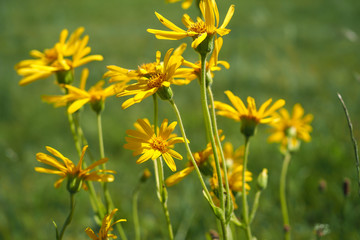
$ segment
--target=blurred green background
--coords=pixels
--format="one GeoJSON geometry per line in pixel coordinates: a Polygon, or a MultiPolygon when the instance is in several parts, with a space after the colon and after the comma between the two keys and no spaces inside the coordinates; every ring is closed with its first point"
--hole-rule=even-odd
{"type": "MultiPolygon", "coordinates": [[[[233,31],[225,37],[220,59],[229,61],[231,68],[217,73],[214,80],[214,93],[217,100],[228,101],[223,92],[229,89],[242,98],[253,95],[259,104],[270,98],[285,98],[288,111],[296,103],[301,103],[306,112],[314,114],[312,142],[301,145],[301,150],[293,157],[288,174],[288,201],[294,239],[314,239],[313,228],[318,223],[328,224],[332,232],[323,239],[360,239],[359,226],[360,210],[356,171],[353,150],[345,117],[336,93],[342,94],[353,120],[355,135],[359,140],[360,100],[360,0],[351,0],[237,1],[217,0],[222,21],[230,4],[236,4],[235,14],[228,27],[233,31]],[[342,183],[345,177],[351,180],[351,194],[346,199],[342,192],[342,183]],[[319,191],[319,181],[325,181],[327,186],[323,192],[319,191]]],[[[61,226],[67,214],[68,196],[64,185],[59,189],[52,188],[56,177],[34,172],[34,167],[41,165],[34,160],[36,152],[45,152],[45,146],[52,146],[77,163],[76,152],[63,108],[56,109],[40,100],[41,94],[59,94],[53,77],[22,87],[17,85],[21,78],[14,70],[14,64],[28,58],[29,50],[50,48],[57,40],[62,29],[67,28],[71,32],[84,25],[93,54],[103,54],[104,61],[87,64],[90,69],[89,86],[99,80],[110,63],[130,69],[142,63],[154,61],[156,49],[164,54],[169,48],[178,46],[180,41],[156,40],[154,36],[146,32],[146,28],[165,29],[154,16],[155,10],[182,27],[181,18],[184,12],[193,17],[199,13],[194,6],[185,12],[179,4],[167,4],[163,1],[125,0],[86,1],[0,0],[0,235],[0,239],[54,239],[53,219],[61,226]]],[[[137,118],[152,117],[152,105],[151,98],[124,111],[121,107],[122,99],[111,98],[107,103],[103,118],[106,155],[110,158],[108,167],[117,171],[115,182],[109,185],[119,211],[116,218],[127,218],[128,222],[123,224],[130,240],[134,237],[131,210],[131,194],[143,170],[147,167],[152,170],[151,161],[138,166],[130,152],[123,149],[125,130],[131,128],[137,118]]],[[[264,168],[269,168],[269,186],[263,194],[253,230],[258,239],[282,239],[282,223],[278,195],[278,182],[282,160],[275,144],[267,144],[268,130],[262,125],[253,141],[250,150],[249,170],[256,176],[264,168]]],[[[169,208],[177,239],[205,239],[206,231],[216,228],[215,220],[202,195],[200,186],[194,174],[169,190],[169,208]]],[[[197,83],[193,82],[189,86],[174,87],[175,100],[183,113],[184,123],[194,151],[200,150],[205,142],[204,132],[197,83]]],[[[154,180],[150,179],[140,192],[139,209],[143,239],[166,239],[166,229],[163,214],[155,194],[154,180]]],[[[75,218],[65,235],[65,239],[88,239],[84,231],[87,226],[95,227],[86,191],[81,191],[77,196],[75,218]]],[[[87,106],[82,113],[82,124],[93,153],[97,156],[98,150],[95,114],[87,106]]],[[[219,118],[219,124],[226,136],[237,147],[243,143],[238,124],[228,119],[219,118]]],[[[176,119],[168,103],[160,102],[160,118],[176,119]]],[[[189,47],[183,56],[195,62],[197,57],[189,47]]],[[[186,161],[176,161],[178,168],[182,168],[186,161]]],[[[185,156],[185,148],[181,146],[177,149],[185,156]]],[[[250,192],[250,204],[254,193],[250,192]]],[[[191,39],[184,39],[189,44],[191,39]]]]}

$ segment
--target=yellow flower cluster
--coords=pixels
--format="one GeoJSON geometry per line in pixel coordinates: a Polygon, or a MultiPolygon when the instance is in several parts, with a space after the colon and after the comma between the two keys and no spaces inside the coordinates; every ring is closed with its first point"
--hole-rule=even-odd
{"type": "MultiPolygon", "coordinates": [[[[247,232],[248,239],[252,239],[250,229],[250,223],[246,196],[251,189],[250,184],[254,177],[247,167],[250,137],[255,136],[258,124],[266,124],[272,127],[272,135],[268,138],[268,142],[278,142],[282,151],[288,153],[298,149],[301,141],[310,142],[311,123],[314,117],[310,114],[304,115],[304,110],[300,104],[295,105],[291,114],[284,108],[285,100],[280,99],[272,103],[271,97],[257,108],[254,97],[247,97],[247,107],[243,101],[230,90],[224,91],[232,105],[218,101],[214,101],[211,88],[215,71],[219,71],[222,67],[229,69],[231,64],[218,58],[223,45],[223,37],[231,32],[227,27],[235,11],[235,6],[231,4],[221,25],[216,0],[197,0],[202,17],[197,17],[195,22],[188,14],[183,14],[182,21],[186,29],[180,28],[160,14],[155,12],[156,17],[168,30],[147,29],[148,32],[154,34],[157,39],[177,40],[192,37],[191,47],[200,54],[200,61],[192,62],[184,59],[183,54],[187,46],[184,42],[177,49],[171,48],[162,56],[161,51],[156,51],[154,62],[144,63],[133,69],[129,69],[110,64],[102,78],[109,78],[110,85],[105,88],[105,80],[100,80],[86,91],[86,84],[89,74],[89,68],[83,68],[78,88],[74,83],[74,70],[78,67],[93,61],[103,61],[102,55],[89,55],[92,49],[87,46],[89,39],[87,35],[83,37],[84,28],[80,27],[69,36],[68,30],[64,29],[60,34],[59,41],[51,48],[43,51],[33,50],[29,54],[34,58],[19,62],[15,67],[17,73],[23,77],[18,85],[25,85],[55,74],[63,95],[42,96],[43,100],[57,107],[66,106],[70,125],[80,157],[77,165],[53,148],[45,147],[52,155],[41,153],[36,154],[36,160],[53,168],[35,167],[37,172],[59,175],[61,178],[55,182],[56,189],[67,178],[67,188],[72,196],[82,188],[88,189],[88,181],[96,181],[105,183],[114,181],[114,171],[105,169],[105,164],[108,160],[104,155],[103,143],[100,117],[107,97],[130,97],[122,103],[122,108],[126,109],[152,96],[154,100],[154,121],[152,125],[147,118],[139,119],[134,123],[134,128],[126,131],[124,148],[132,151],[134,157],[139,156],[135,163],[141,164],[151,159],[155,162],[155,173],[158,189],[158,196],[167,217],[170,240],[173,239],[170,221],[166,203],[167,197],[164,181],[162,163],[158,169],[157,163],[163,160],[174,173],[177,169],[174,159],[183,160],[182,154],[174,150],[175,144],[184,143],[190,160],[184,168],[167,178],[165,182],[167,186],[173,186],[195,171],[198,175],[205,195],[221,225],[225,237],[229,221],[236,219],[233,209],[237,207],[236,200],[237,194],[242,196],[243,225],[247,232]],[[195,79],[199,79],[207,140],[207,144],[201,151],[191,152],[180,114],[174,102],[171,85],[187,85],[195,79]],[[97,114],[101,159],[87,167],[83,160],[88,147],[79,122],[74,122],[72,116],[88,102],[97,114]],[[240,130],[245,138],[245,144],[234,150],[231,142],[222,143],[224,137],[217,128],[216,114],[240,122],[240,130]],[[157,96],[171,104],[175,111],[178,121],[169,122],[166,118],[157,126],[158,112],[157,96]],[[173,133],[178,123],[181,129],[182,138],[173,133]],[[207,177],[205,184],[203,177],[207,177]]],[[[121,219],[111,223],[117,209],[113,207],[104,183],[103,188],[107,204],[107,209],[97,202],[95,193],[92,200],[98,205],[98,212],[102,212],[102,223],[98,235],[89,227],[85,231],[92,240],[103,240],[117,237],[111,233],[115,224],[127,220],[121,219]]],[[[258,176],[258,187],[256,197],[267,187],[267,168],[258,176]]],[[[181,5],[185,10],[192,4],[192,0],[185,0],[181,5]]],[[[141,181],[144,181],[152,175],[146,170],[141,181]]],[[[59,238],[57,231],[57,239],[61,239],[63,232],[70,221],[65,224],[59,238]]],[[[166,0],[172,3],[181,0],[166,0]]],[[[74,209],[72,203],[70,216],[74,209]]]]}

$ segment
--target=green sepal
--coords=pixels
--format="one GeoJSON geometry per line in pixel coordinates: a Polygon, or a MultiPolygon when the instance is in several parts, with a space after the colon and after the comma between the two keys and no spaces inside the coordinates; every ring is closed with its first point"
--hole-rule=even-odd
{"type": "Polygon", "coordinates": [[[57,71],[56,73],[56,77],[58,84],[64,84],[71,85],[73,83],[74,79],[74,75],[72,70],[67,70],[69,71],[57,71]]]}
{"type": "Polygon", "coordinates": [[[158,96],[163,100],[171,100],[173,97],[173,92],[171,88],[172,87],[167,87],[163,86],[161,87],[157,90],[157,92],[158,96]]]}

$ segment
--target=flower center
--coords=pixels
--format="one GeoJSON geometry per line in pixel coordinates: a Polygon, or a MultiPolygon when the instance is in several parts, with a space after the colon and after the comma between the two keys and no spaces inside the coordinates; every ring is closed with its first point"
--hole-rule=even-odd
{"type": "Polygon", "coordinates": [[[141,73],[146,77],[153,75],[151,74],[156,74],[157,70],[157,65],[159,65],[155,62],[151,63],[147,63],[143,64],[142,65],[138,67],[138,71],[140,71],[140,73],[141,73]]]}
{"type": "Polygon", "coordinates": [[[154,137],[153,139],[152,137],[152,142],[150,144],[153,149],[158,150],[163,153],[166,152],[167,148],[168,145],[166,141],[165,141],[160,137],[154,137]]]}
{"type": "Polygon", "coordinates": [[[44,51],[45,57],[49,62],[55,61],[58,57],[58,55],[57,51],[53,48],[51,49],[47,49],[44,51]]]}
{"type": "Polygon", "coordinates": [[[151,88],[159,88],[163,85],[162,84],[166,79],[166,74],[158,73],[153,75],[149,78],[149,82],[147,84],[148,87],[151,88]]]}
{"type": "Polygon", "coordinates": [[[199,20],[196,22],[191,24],[187,31],[190,32],[190,31],[195,32],[199,34],[207,32],[206,31],[206,27],[205,23],[201,20],[199,20]]]}

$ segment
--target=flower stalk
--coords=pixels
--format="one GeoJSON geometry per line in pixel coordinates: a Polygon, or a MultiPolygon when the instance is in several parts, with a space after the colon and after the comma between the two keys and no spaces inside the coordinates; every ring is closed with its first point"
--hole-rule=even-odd
{"type": "Polygon", "coordinates": [[[284,157],[281,173],[280,182],[280,193],[279,191],[280,196],[280,200],[282,215],[283,221],[284,235],[285,233],[284,238],[286,240],[291,240],[290,229],[291,231],[289,218],[287,205],[286,198],[286,177],[289,164],[291,159],[291,155],[289,151],[286,151],[284,157]]]}
{"type": "Polygon", "coordinates": [[[222,160],[222,164],[221,166],[225,174],[224,181],[225,181],[226,195],[226,199],[225,205],[226,207],[225,212],[225,216],[227,223],[230,219],[233,211],[233,204],[231,199],[229,183],[227,176],[226,178],[227,172],[227,168],[223,149],[222,147],[218,129],[217,125],[216,116],[215,110],[213,93],[212,92],[210,84],[207,88],[209,98],[211,107],[211,118],[213,126],[213,135],[214,133],[216,143],[219,149],[220,155],[222,160]]]}
{"type": "MultiPolygon", "coordinates": [[[[101,112],[96,112],[97,114],[97,125],[98,131],[99,145],[100,159],[105,158],[104,143],[103,138],[102,121],[101,112]]],[[[110,193],[108,189],[107,182],[103,182],[101,185],[103,190],[104,196],[106,203],[106,213],[109,214],[110,210],[110,209],[114,209],[114,204],[110,193]]],[[[121,224],[117,224],[116,227],[120,235],[121,239],[126,240],[127,240],[127,238],[121,224]]],[[[103,162],[102,167],[105,171],[106,168],[106,164],[104,163],[103,162]]],[[[105,216],[104,214],[102,217],[105,216]]]]}
{"type": "MultiPolygon", "coordinates": [[[[212,41],[206,42],[210,47],[204,47],[202,42],[199,46],[198,51],[201,57],[201,66],[200,85],[201,103],[203,110],[205,124],[207,136],[209,139],[213,150],[215,163],[216,173],[218,177],[219,195],[221,213],[218,210],[216,215],[219,219],[221,223],[221,226],[224,240],[228,239],[227,223],[225,217],[225,209],[224,188],[223,181],[220,164],[218,152],[215,140],[213,125],[211,119],[208,104],[206,89],[207,89],[206,82],[206,60],[208,55],[211,51],[210,46],[213,46],[212,41]]],[[[227,174],[225,171],[224,173],[226,179],[227,174]]]]}
{"type": "Polygon", "coordinates": [[[71,223],[74,211],[75,202],[74,197],[75,193],[70,193],[70,210],[69,214],[64,223],[60,233],[59,234],[56,227],[56,239],[58,240],[62,240],[64,234],[66,229],[70,223],[71,223]]]}
{"type": "MultiPolygon", "coordinates": [[[[167,192],[164,181],[164,174],[163,169],[162,158],[158,157],[154,162],[155,175],[157,186],[158,193],[158,197],[162,206],[163,211],[165,216],[168,230],[169,238],[171,240],[175,239],[174,238],[173,230],[170,218],[170,214],[168,209],[167,202],[168,197],[167,192]]],[[[157,130],[158,126],[157,127],[158,115],[158,102],[156,94],[153,95],[154,109],[154,131],[155,135],[157,134],[157,130]]]]}
{"type": "Polygon", "coordinates": [[[245,180],[246,176],[247,165],[248,161],[250,137],[245,137],[245,144],[244,161],[243,165],[242,182],[242,206],[243,218],[243,222],[246,233],[247,238],[248,240],[252,240],[252,235],[250,226],[249,215],[248,205],[246,191],[245,184],[246,184],[245,180]]]}
{"type": "Polygon", "coordinates": [[[170,103],[173,108],[177,118],[181,132],[182,136],[185,140],[185,145],[187,152],[188,156],[190,157],[190,161],[191,161],[195,169],[197,175],[203,188],[203,191],[206,198],[213,209],[214,209],[214,204],[211,197],[210,193],[207,188],[203,178],[201,174],[200,170],[194,158],[188,142],[187,139],[180,112],[179,111],[174,101],[173,100],[169,100],[170,103]]]}

